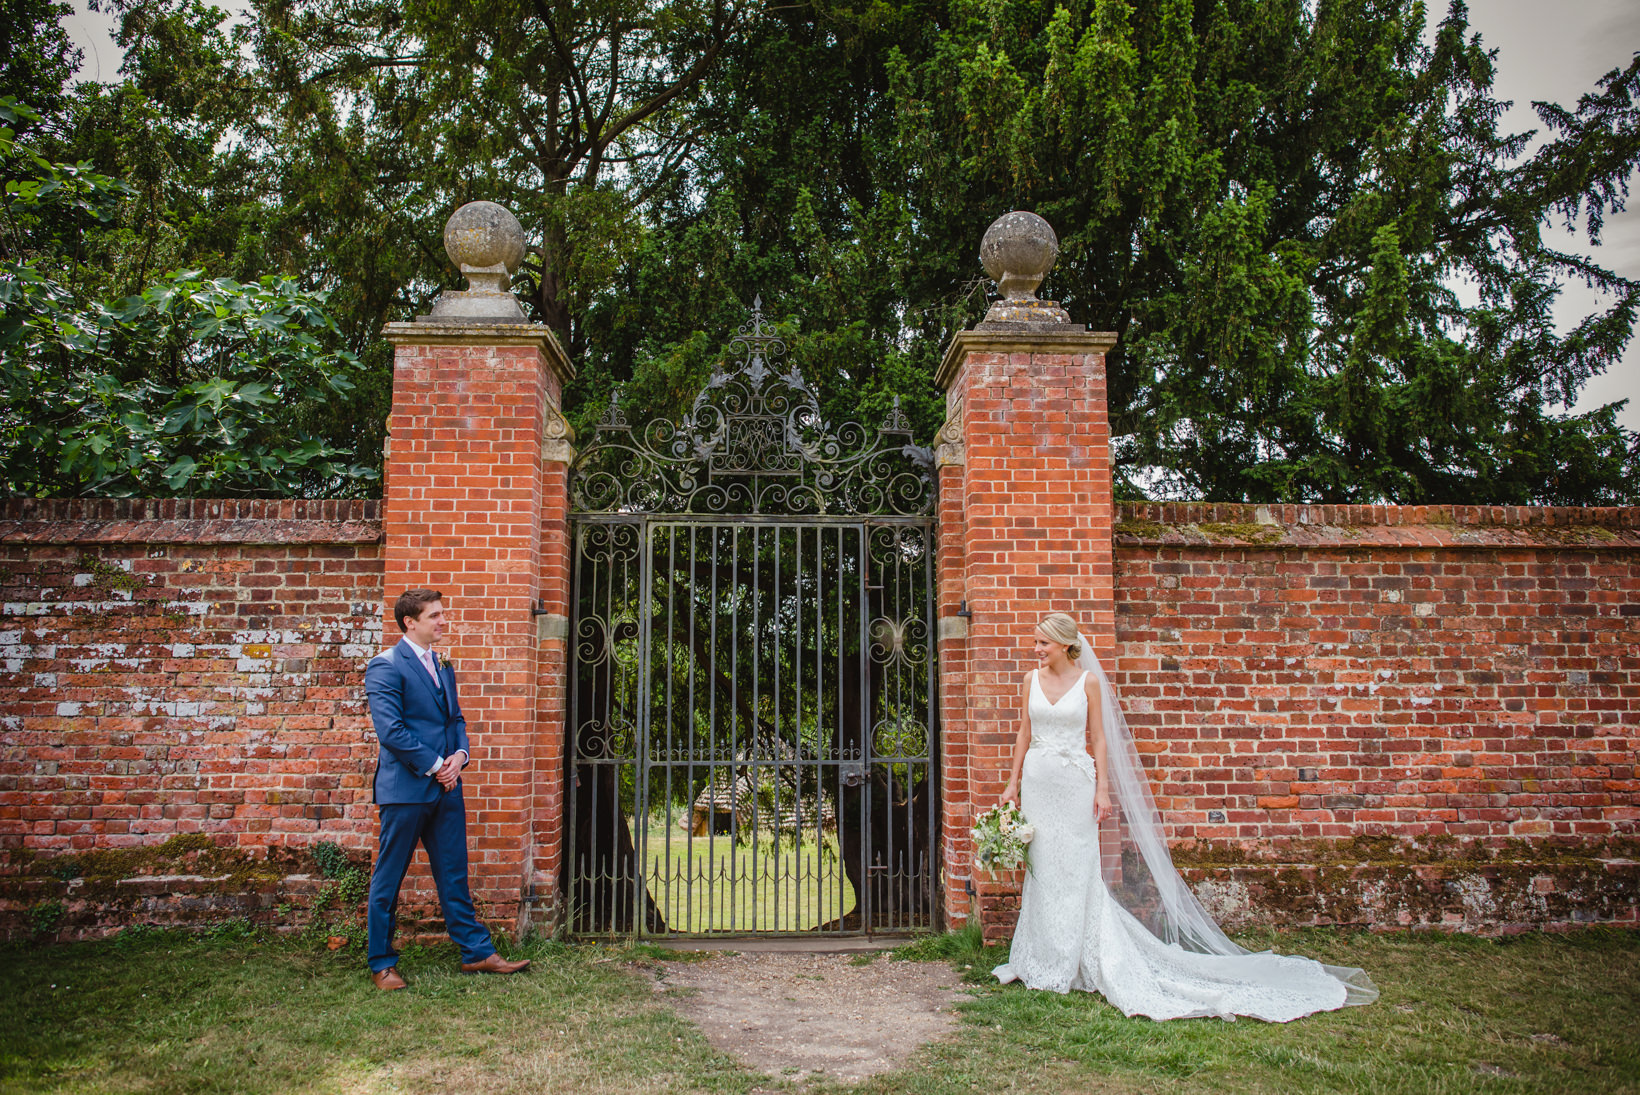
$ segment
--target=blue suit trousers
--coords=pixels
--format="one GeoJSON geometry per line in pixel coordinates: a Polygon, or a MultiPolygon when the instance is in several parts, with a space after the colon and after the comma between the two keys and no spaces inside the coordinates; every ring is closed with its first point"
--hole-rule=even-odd
{"type": "Polygon", "coordinates": [[[369,890],[367,919],[369,968],[374,972],[396,965],[398,952],[392,948],[399,891],[418,842],[425,848],[436,886],[447,931],[459,949],[462,963],[478,962],[496,952],[489,931],[477,918],[468,883],[468,858],[462,785],[450,791],[440,790],[434,802],[379,804],[380,832],[377,855],[369,890]]]}

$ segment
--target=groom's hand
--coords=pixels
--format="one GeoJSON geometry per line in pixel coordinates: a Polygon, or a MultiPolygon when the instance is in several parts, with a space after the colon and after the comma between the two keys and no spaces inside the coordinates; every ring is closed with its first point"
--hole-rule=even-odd
{"type": "Polygon", "coordinates": [[[459,779],[464,757],[459,750],[446,759],[443,764],[435,774],[435,777],[445,791],[453,790],[459,779]]]}

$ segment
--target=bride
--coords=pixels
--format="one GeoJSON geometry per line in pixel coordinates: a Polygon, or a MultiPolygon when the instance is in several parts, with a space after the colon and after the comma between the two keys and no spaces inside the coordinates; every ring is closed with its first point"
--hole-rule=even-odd
{"type": "Polygon", "coordinates": [[[1376,999],[1378,992],[1361,969],[1327,966],[1307,958],[1248,952],[1227,939],[1173,868],[1146,780],[1112,688],[1071,616],[1052,612],[1034,631],[1038,667],[1025,682],[1011,776],[1001,800],[1018,805],[1035,832],[1009,961],[993,971],[1000,980],[1063,993],[1076,989],[1098,992],[1127,1015],[1157,1019],[1243,1015],[1279,1022],[1376,999]]]}

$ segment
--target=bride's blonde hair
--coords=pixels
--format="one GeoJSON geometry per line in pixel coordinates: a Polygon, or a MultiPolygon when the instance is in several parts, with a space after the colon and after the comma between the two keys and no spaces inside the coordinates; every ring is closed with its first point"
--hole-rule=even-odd
{"type": "Polygon", "coordinates": [[[1081,651],[1077,621],[1071,616],[1062,612],[1055,612],[1044,616],[1038,625],[1038,629],[1051,641],[1067,646],[1067,656],[1072,660],[1078,659],[1081,651]]]}

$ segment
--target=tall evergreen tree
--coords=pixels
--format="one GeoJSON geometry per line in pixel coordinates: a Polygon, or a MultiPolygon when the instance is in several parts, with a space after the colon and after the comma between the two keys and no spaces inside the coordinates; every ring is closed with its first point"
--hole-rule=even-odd
{"type": "Polygon", "coordinates": [[[1527,136],[1499,134],[1491,57],[1467,30],[1465,8],[1457,3],[1426,45],[1421,3],[1304,3],[1300,0],[1099,0],[1055,5],[955,1],[930,14],[906,8],[893,45],[865,44],[848,11],[807,9],[786,23],[767,19],[715,101],[748,104],[741,133],[720,138],[722,192],[661,231],[682,240],[696,223],[782,226],[786,239],[756,238],[761,265],[801,272],[799,296],[823,295],[838,268],[863,273],[830,299],[856,313],[884,285],[889,339],[922,365],[981,302],[964,288],[979,230],[1007,208],[1034,208],[1058,228],[1063,257],[1045,289],[1080,319],[1121,336],[1109,366],[1119,476],[1126,492],[1233,500],[1611,502],[1635,498],[1636,445],[1609,407],[1584,416],[1565,413],[1588,377],[1616,362],[1632,331],[1638,286],[1582,257],[1547,250],[1539,233],[1554,212],[1587,214],[1592,231],[1623,200],[1637,154],[1635,67],[1612,75],[1574,111],[1545,111],[1557,137],[1522,163],[1527,136]],[[1612,295],[1610,307],[1560,336],[1550,312],[1561,279],[1587,278],[1612,295]],[[756,57],[792,55],[811,63],[774,94],[756,95],[756,57]],[[806,139],[805,155],[765,157],[761,134],[806,139]],[[813,238],[836,241],[836,261],[808,270],[813,238]],[[773,176],[764,185],[735,185],[758,170],[773,176]]]}
{"type": "Polygon", "coordinates": [[[375,458],[391,375],[380,323],[414,315],[455,278],[438,235],[453,206],[483,196],[514,207],[538,243],[522,282],[530,314],[557,327],[583,371],[569,409],[585,422],[619,382],[637,413],[671,413],[693,393],[755,294],[787,322],[794,357],[820,388],[827,413],[877,419],[898,394],[926,436],[943,414],[930,379],[943,343],[982,312],[986,290],[973,254],[983,226],[1008,208],[1034,208],[1059,229],[1063,257],[1045,289],[1082,321],[1120,334],[1109,363],[1118,478],[1125,492],[1222,499],[1604,502],[1636,499],[1640,451],[1611,406],[1580,416],[1568,411],[1589,377],[1615,363],[1630,338],[1640,289],[1581,254],[1547,248],[1540,231],[1556,217],[1580,221],[1592,241],[1623,202],[1640,152],[1640,69],[1612,72],[1575,106],[1540,108],[1549,139],[1527,157],[1528,135],[1500,133],[1489,55],[1457,3],[1431,34],[1422,3],[1284,0],[894,0],[777,6],[589,0],[569,4],[260,0],[237,31],[199,0],[120,0],[127,63],[118,84],[64,91],[66,42],[49,34],[55,8],[15,3],[41,30],[17,36],[0,72],[40,72],[63,104],[19,138],[53,162],[77,163],[132,183],[110,224],[61,208],[13,229],[8,243],[110,300],[140,290],[155,273],[190,267],[245,280],[280,273],[327,292],[342,340],[369,367],[355,397],[311,412],[351,431],[357,457],[375,458]],[[1574,277],[1604,290],[1607,306],[1562,335],[1551,318],[1559,284],[1574,277]]]}
{"type": "Polygon", "coordinates": [[[376,295],[365,303],[379,320],[386,307],[403,302],[400,285],[422,291],[450,280],[439,240],[445,217],[456,204],[482,196],[512,207],[535,240],[520,285],[535,318],[552,326],[571,353],[582,352],[578,317],[630,256],[636,210],[668,183],[699,142],[692,105],[701,83],[745,18],[734,0],[346,0],[255,0],[255,46],[269,100],[265,110],[268,145],[284,157],[277,182],[292,228],[323,242],[318,254],[337,263],[330,273],[376,295]],[[383,298],[379,286],[391,277],[394,296],[383,298]]]}

